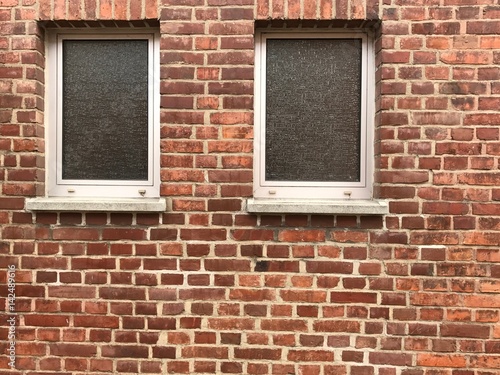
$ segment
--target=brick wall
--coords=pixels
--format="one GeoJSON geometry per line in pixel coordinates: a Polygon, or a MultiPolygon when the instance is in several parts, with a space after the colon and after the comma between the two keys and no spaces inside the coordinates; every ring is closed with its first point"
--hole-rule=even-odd
{"type": "MultiPolygon", "coordinates": [[[[491,375],[500,373],[500,175],[499,169],[500,89],[500,8],[494,0],[274,1],[256,0],[87,0],[0,0],[0,178],[2,182],[0,201],[0,280],[5,284],[8,265],[16,265],[17,322],[15,371],[8,366],[8,325],[3,319],[0,331],[0,374],[62,374],[107,373],[369,375],[491,375]],[[389,216],[286,215],[252,215],[243,210],[245,199],[252,196],[253,52],[255,19],[258,26],[294,27],[369,26],[377,30],[376,196],[390,201],[389,216]],[[23,199],[44,194],[44,27],[102,26],[96,20],[120,27],[159,18],[161,35],[161,107],[162,195],[172,199],[172,211],[160,214],[130,213],[26,212],[23,199]]],[[[2,285],[2,306],[8,292],[2,285]]]]}

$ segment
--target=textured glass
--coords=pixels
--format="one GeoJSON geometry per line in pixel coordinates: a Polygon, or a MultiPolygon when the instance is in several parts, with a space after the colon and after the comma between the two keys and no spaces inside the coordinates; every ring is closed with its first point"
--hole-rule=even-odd
{"type": "Polygon", "coordinates": [[[63,45],[63,59],[62,140],[62,175],[64,179],[93,180],[147,180],[148,176],[148,40],[64,40],[63,45]]]}
{"type": "Polygon", "coordinates": [[[352,182],[360,180],[361,74],[362,53],[360,39],[267,39],[266,68],[266,181],[299,181],[352,182]]]}

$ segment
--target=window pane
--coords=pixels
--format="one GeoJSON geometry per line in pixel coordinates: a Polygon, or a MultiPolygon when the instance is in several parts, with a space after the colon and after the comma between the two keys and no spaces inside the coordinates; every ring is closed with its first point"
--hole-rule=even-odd
{"type": "Polygon", "coordinates": [[[267,39],[266,62],[267,66],[266,77],[266,181],[340,181],[353,182],[360,181],[361,76],[362,51],[360,39],[267,39]]]}
{"type": "Polygon", "coordinates": [[[148,180],[148,40],[64,40],[63,45],[63,78],[62,175],[64,179],[99,180],[148,180]]]}

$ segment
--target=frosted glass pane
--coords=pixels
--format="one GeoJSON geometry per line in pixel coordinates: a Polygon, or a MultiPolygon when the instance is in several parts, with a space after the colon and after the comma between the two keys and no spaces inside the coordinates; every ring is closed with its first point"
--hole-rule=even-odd
{"type": "Polygon", "coordinates": [[[266,143],[265,148],[266,172],[266,181],[318,181],[335,182],[341,181],[354,182],[360,180],[361,75],[362,52],[360,39],[267,39],[266,62],[267,67],[266,96],[266,143]]]}
{"type": "Polygon", "coordinates": [[[63,78],[62,173],[63,179],[98,180],[147,180],[148,176],[148,40],[64,40],[63,45],[63,78]]]}

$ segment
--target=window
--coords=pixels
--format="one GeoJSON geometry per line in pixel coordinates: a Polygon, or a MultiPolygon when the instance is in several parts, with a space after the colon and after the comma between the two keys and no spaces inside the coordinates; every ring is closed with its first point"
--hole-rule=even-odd
{"type": "Polygon", "coordinates": [[[54,32],[49,34],[47,86],[48,90],[47,122],[48,146],[47,151],[48,197],[87,197],[150,198],[159,196],[159,50],[158,35],[150,31],[127,33],[115,31],[97,33],[79,32],[54,32]]]}
{"type": "Polygon", "coordinates": [[[285,199],[345,199],[364,200],[372,198],[373,169],[374,66],[373,51],[369,36],[364,32],[312,32],[292,33],[286,31],[259,32],[256,42],[256,109],[254,184],[254,198],[285,199]]]}

